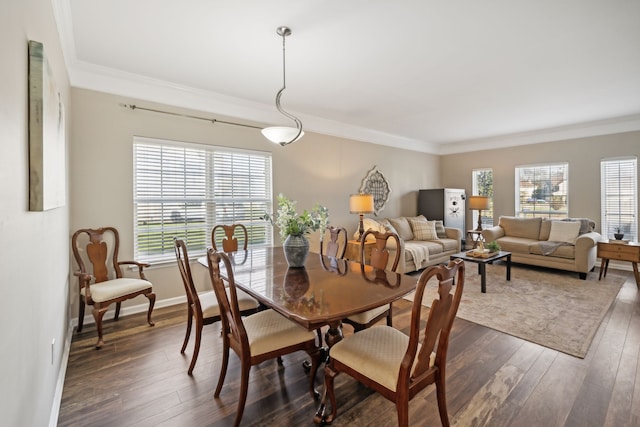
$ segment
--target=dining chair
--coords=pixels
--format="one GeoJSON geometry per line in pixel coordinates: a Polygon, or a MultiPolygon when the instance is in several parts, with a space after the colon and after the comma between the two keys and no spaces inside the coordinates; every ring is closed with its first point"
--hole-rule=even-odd
{"type": "MultiPolygon", "coordinates": [[[[184,287],[187,299],[187,328],[183,344],[180,353],[184,354],[190,338],[193,323],[195,323],[195,343],[192,357],[188,370],[188,374],[192,375],[200,350],[203,326],[215,323],[221,319],[221,314],[214,291],[198,292],[194,283],[190,267],[187,245],[184,240],[174,238],[174,247],[177,263],[184,287]]],[[[251,314],[257,311],[259,306],[258,302],[250,296],[242,291],[238,291],[238,303],[239,309],[242,315],[246,315],[251,314]]]]}
{"type": "Polygon", "coordinates": [[[250,370],[252,366],[268,360],[298,351],[305,351],[311,359],[311,368],[309,376],[309,390],[314,399],[318,396],[313,384],[321,356],[320,348],[316,343],[316,337],[314,333],[286,318],[272,309],[264,310],[243,318],[239,309],[238,294],[230,261],[226,253],[216,251],[210,248],[207,252],[207,258],[210,277],[220,307],[223,335],[223,357],[219,379],[214,396],[219,397],[225,379],[229,357],[229,347],[240,357],[241,367],[241,379],[240,392],[234,425],[238,426],[241,420],[247,396],[250,370]],[[227,287],[225,285],[220,264],[222,264],[225,271],[227,287]]]}
{"type": "Polygon", "coordinates": [[[316,423],[330,423],[335,419],[337,412],[334,379],[340,372],[344,372],[368,387],[376,391],[396,405],[399,427],[407,427],[409,423],[409,401],[420,391],[429,385],[435,383],[440,418],[443,426],[448,427],[449,423],[446,400],[445,382],[447,353],[450,333],[460,302],[464,286],[464,262],[458,259],[447,264],[429,267],[421,275],[418,281],[412,308],[409,335],[388,326],[380,325],[346,337],[331,347],[329,363],[325,367],[325,394],[315,418],[316,423]],[[434,276],[438,281],[438,292],[429,309],[423,335],[420,327],[423,309],[422,302],[426,286],[434,276]],[[331,404],[331,413],[325,416],[326,402],[327,394],[331,404]]]}
{"type": "Polygon", "coordinates": [[[241,223],[228,225],[220,224],[213,227],[211,234],[211,240],[212,246],[216,251],[220,250],[217,242],[221,231],[225,233],[220,243],[223,252],[233,252],[239,250],[239,242],[235,232],[239,229],[243,240],[243,250],[247,250],[248,244],[248,232],[246,227],[241,223]]]}
{"type": "MultiPolygon", "coordinates": [[[[398,235],[392,232],[383,233],[369,229],[362,235],[360,242],[360,262],[362,266],[365,262],[365,243],[367,238],[371,233],[375,238],[375,245],[371,250],[369,265],[377,269],[384,270],[388,268],[388,264],[390,253],[388,245],[389,238],[395,242],[396,248],[400,248],[400,243],[398,235]]],[[[347,317],[343,322],[349,324],[353,327],[356,333],[371,326],[386,317],[388,326],[392,326],[392,305],[389,304],[347,317]]],[[[395,272],[399,263],[401,251],[395,249],[395,257],[391,265],[390,270],[395,272]]]]}
{"type": "Polygon", "coordinates": [[[326,245],[326,251],[324,247],[324,238],[320,242],[320,254],[331,257],[339,258],[343,259],[346,251],[348,237],[347,236],[347,231],[344,227],[328,225],[323,233],[329,236],[329,240],[326,245]]]}
{"type": "Polygon", "coordinates": [[[100,348],[104,345],[102,320],[111,303],[116,303],[114,320],[118,320],[122,301],[144,295],[149,301],[147,320],[150,326],[155,326],[151,318],[156,296],[153,290],[152,283],[145,279],[144,268],[150,264],[134,261],[119,261],[118,257],[120,241],[117,229],[113,227],[103,227],[95,229],[79,229],[72,235],[71,244],[74,257],[80,269],[73,274],[79,278],[79,312],[77,332],[82,332],[85,309],[85,305],[93,305],[92,313],[96,324],[98,339],[95,347],[100,348]],[[122,266],[133,266],[138,270],[137,278],[123,277],[122,266]]]}

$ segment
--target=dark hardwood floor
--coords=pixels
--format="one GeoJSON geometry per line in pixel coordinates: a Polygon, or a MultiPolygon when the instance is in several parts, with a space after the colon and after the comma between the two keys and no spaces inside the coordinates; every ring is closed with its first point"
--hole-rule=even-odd
{"type": "MultiPolygon", "coordinates": [[[[585,359],[577,358],[456,318],[450,344],[447,380],[447,395],[451,424],[461,426],[640,426],[640,295],[630,272],[626,282],[600,327],[585,359]]],[[[93,325],[89,325],[73,338],[59,416],[59,426],[227,426],[233,423],[239,391],[238,359],[232,352],[225,384],[219,399],[214,399],[213,394],[219,373],[221,344],[219,323],[205,326],[199,359],[192,377],[187,375],[194,337],[184,356],[179,353],[185,331],[186,307],[177,306],[154,310],[155,327],[148,327],[143,313],[104,323],[105,347],[95,351],[96,332],[93,325]]],[[[308,394],[307,378],[301,366],[306,354],[301,352],[284,358],[282,368],[272,360],[252,368],[242,426],[312,426],[316,403],[308,394]]],[[[397,426],[395,406],[345,375],[336,378],[336,391],[339,407],[333,426],[397,426]]],[[[410,404],[410,422],[412,426],[440,426],[434,387],[417,394],[410,404]]],[[[403,300],[394,304],[394,325],[401,330],[407,327],[411,303],[403,300]]],[[[589,274],[588,280],[598,280],[596,272],[589,274]]],[[[351,333],[351,328],[345,325],[345,334],[351,333]]],[[[322,375],[315,382],[321,388],[322,375]]]]}

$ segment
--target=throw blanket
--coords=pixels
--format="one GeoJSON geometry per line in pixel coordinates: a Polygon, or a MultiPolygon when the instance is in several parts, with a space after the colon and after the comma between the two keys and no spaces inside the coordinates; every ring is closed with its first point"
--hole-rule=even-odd
{"type": "Polygon", "coordinates": [[[550,255],[554,253],[559,247],[564,246],[569,246],[573,245],[567,242],[547,241],[540,241],[539,246],[541,250],[543,255],[550,255]]]}
{"type": "Polygon", "coordinates": [[[427,245],[417,244],[413,244],[409,241],[405,241],[405,251],[409,252],[412,256],[412,261],[414,264],[414,271],[422,267],[417,264],[416,260],[429,260],[429,251],[427,245]]]}

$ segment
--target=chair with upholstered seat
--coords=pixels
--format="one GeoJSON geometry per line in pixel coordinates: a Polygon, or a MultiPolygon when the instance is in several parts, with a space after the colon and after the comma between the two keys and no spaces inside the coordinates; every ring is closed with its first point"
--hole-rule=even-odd
{"type": "Polygon", "coordinates": [[[242,224],[233,224],[229,225],[219,224],[214,226],[211,233],[211,241],[213,249],[217,251],[221,250],[225,252],[231,252],[238,251],[239,247],[239,242],[236,236],[236,232],[239,228],[243,242],[242,246],[242,250],[247,250],[248,244],[248,232],[246,227],[242,224]],[[218,241],[220,235],[220,231],[225,232],[219,246],[218,241]]]}
{"type": "MultiPolygon", "coordinates": [[[[175,243],[174,247],[176,256],[177,263],[185,290],[188,310],[187,327],[183,344],[180,352],[184,354],[191,335],[192,326],[195,322],[195,343],[192,358],[187,373],[191,376],[198,357],[201,341],[203,326],[215,323],[221,319],[220,311],[214,291],[198,292],[193,281],[187,247],[186,243],[182,240],[178,239],[174,239],[175,243]]],[[[243,292],[238,291],[238,303],[239,309],[242,315],[246,315],[251,314],[257,311],[259,306],[258,302],[250,296],[243,292]]]]}
{"type": "Polygon", "coordinates": [[[207,255],[210,276],[220,307],[222,318],[223,342],[223,358],[220,375],[214,396],[219,397],[224,381],[228,364],[230,347],[239,356],[241,364],[241,377],[240,392],[234,425],[238,426],[241,421],[247,395],[250,370],[252,366],[277,357],[299,351],[306,351],[312,362],[309,380],[310,393],[315,399],[314,381],[321,353],[314,333],[288,319],[270,308],[244,318],[241,315],[237,299],[237,292],[230,260],[227,254],[209,249],[207,255]],[[228,292],[225,291],[225,285],[220,268],[224,269],[228,292]]]}
{"type": "Polygon", "coordinates": [[[85,309],[85,305],[93,305],[92,313],[95,321],[98,334],[98,341],[95,348],[100,348],[104,345],[102,324],[103,318],[110,304],[116,303],[114,320],[118,320],[122,301],[144,295],[149,301],[147,320],[150,326],[155,326],[151,318],[156,295],[153,291],[152,284],[146,278],[143,271],[150,264],[133,261],[119,261],[118,256],[120,240],[118,231],[112,227],[105,227],[96,229],[79,229],[72,236],[71,243],[74,257],[80,269],[73,274],[79,278],[79,314],[77,332],[82,332],[85,309]],[[123,277],[122,266],[135,266],[138,271],[138,277],[123,277]]]}
{"type": "MultiPolygon", "coordinates": [[[[375,246],[372,248],[369,263],[374,268],[383,270],[387,268],[390,252],[388,245],[389,238],[393,240],[396,248],[400,248],[400,243],[398,235],[391,232],[383,233],[369,229],[362,236],[360,242],[360,264],[365,263],[365,243],[368,236],[371,235],[375,237],[375,246]]],[[[355,332],[358,332],[371,326],[386,317],[388,326],[392,326],[392,305],[388,304],[348,317],[342,321],[353,326],[355,332]]],[[[399,263],[401,252],[395,249],[395,257],[391,266],[390,270],[395,272],[399,263]]]]}
{"type": "Polygon", "coordinates": [[[329,235],[329,240],[326,244],[326,250],[323,238],[320,242],[320,254],[331,257],[340,258],[344,258],[347,244],[347,230],[343,227],[328,225],[325,230],[324,233],[329,235]]]}
{"type": "Polygon", "coordinates": [[[340,372],[344,372],[365,385],[381,394],[396,405],[399,427],[409,426],[409,401],[420,391],[429,385],[435,383],[438,407],[442,425],[449,426],[446,398],[445,382],[447,353],[450,333],[460,302],[464,286],[464,262],[458,259],[446,265],[433,266],[426,269],[419,278],[413,302],[409,332],[408,336],[392,327],[380,325],[346,337],[330,348],[330,362],[325,368],[325,394],[315,419],[317,423],[323,422],[330,423],[335,419],[337,412],[334,379],[340,372]],[[425,288],[434,276],[438,281],[438,292],[429,310],[423,335],[420,328],[422,311],[426,311],[422,305],[425,288]],[[328,416],[324,415],[327,394],[331,403],[331,412],[328,416]]]}

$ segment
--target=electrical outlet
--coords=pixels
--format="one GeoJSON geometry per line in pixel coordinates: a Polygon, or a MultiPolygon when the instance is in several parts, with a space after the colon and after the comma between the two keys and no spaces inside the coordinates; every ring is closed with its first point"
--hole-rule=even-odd
{"type": "Polygon", "coordinates": [[[51,344],[51,363],[53,366],[54,362],[55,346],[55,338],[53,338],[51,344]]]}

